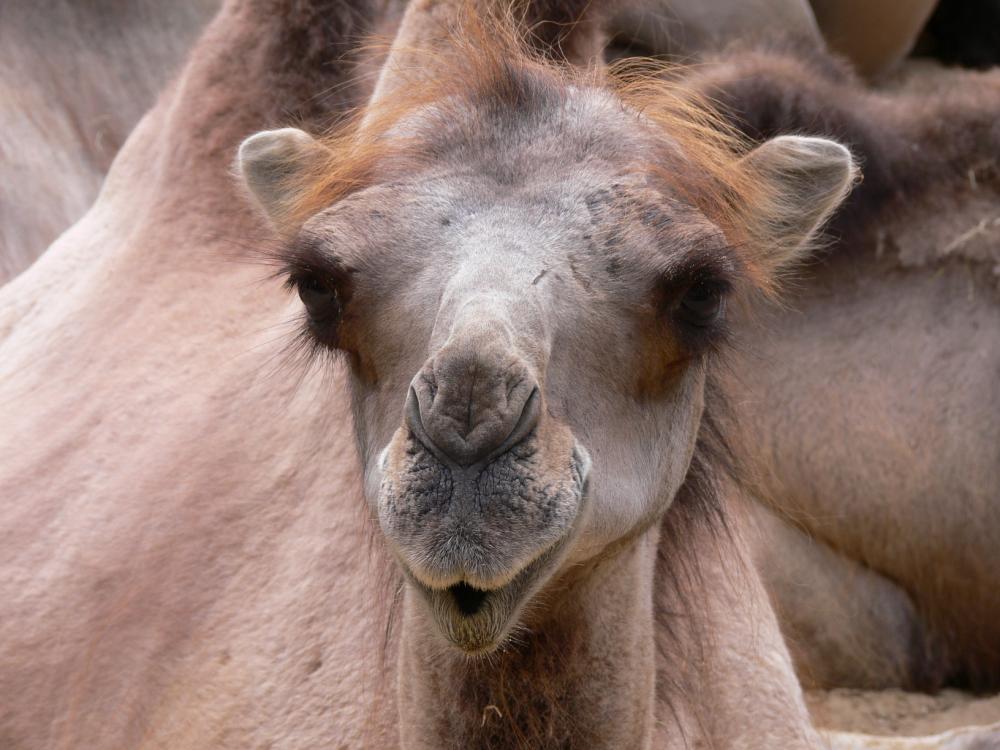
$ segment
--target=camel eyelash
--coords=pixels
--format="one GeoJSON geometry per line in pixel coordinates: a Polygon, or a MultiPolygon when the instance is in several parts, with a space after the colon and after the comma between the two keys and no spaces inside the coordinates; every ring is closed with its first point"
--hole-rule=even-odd
{"type": "Polygon", "coordinates": [[[279,276],[285,277],[285,288],[296,289],[305,279],[318,279],[326,283],[340,287],[346,285],[352,272],[336,255],[329,252],[327,243],[321,239],[312,235],[305,235],[298,238],[289,246],[278,254],[280,266],[279,276]]]}
{"type": "Polygon", "coordinates": [[[281,269],[278,275],[284,278],[284,286],[287,290],[296,292],[303,306],[301,337],[312,342],[316,348],[310,347],[313,352],[317,349],[337,350],[340,342],[340,328],[345,306],[352,294],[351,270],[344,265],[340,259],[328,252],[325,241],[309,235],[299,238],[279,254],[281,269]]]}

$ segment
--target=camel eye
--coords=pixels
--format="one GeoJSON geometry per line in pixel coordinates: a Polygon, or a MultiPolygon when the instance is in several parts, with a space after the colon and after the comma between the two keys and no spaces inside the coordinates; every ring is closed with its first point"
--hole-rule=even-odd
{"type": "Polygon", "coordinates": [[[340,316],[341,308],[338,294],[335,288],[316,275],[306,275],[295,280],[295,284],[299,296],[305,307],[310,320],[314,323],[327,324],[335,322],[340,316]]]}
{"type": "Polygon", "coordinates": [[[722,317],[725,309],[724,289],[722,285],[709,281],[700,280],[691,285],[684,294],[679,304],[678,313],[682,320],[692,326],[700,328],[705,328],[710,326],[722,317]]]}

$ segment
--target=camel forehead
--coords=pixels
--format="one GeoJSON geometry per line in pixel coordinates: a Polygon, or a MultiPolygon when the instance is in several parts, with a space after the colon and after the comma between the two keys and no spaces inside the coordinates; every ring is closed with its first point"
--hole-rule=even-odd
{"type": "Polygon", "coordinates": [[[394,269],[430,267],[443,271],[442,262],[453,265],[475,257],[494,266],[504,258],[513,259],[526,270],[538,264],[571,257],[608,261],[607,267],[617,268],[616,278],[647,277],[684,254],[689,245],[724,244],[718,229],[692,208],[649,186],[644,176],[619,172],[602,160],[587,163],[537,164],[514,180],[503,179],[491,171],[459,166],[438,166],[427,172],[362,190],[313,218],[304,228],[299,240],[322,243],[326,251],[360,272],[393,274],[394,269]]]}
{"type": "Polygon", "coordinates": [[[551,223],[560,223],[562,235],[574,226],[596,226],[629,218],[628,212],[611,210],[624,205],[642,208],[636,219],[648,225],[654,217],[665,224],[667,215],[681,215],[698,226],[705,222],[686,206],[683,212],[665,184],[649,177],[648,170],[664,147],[664,138],[650,139],[639,117],[606,91],[567,86],[520,109],[489,106],[474,101],[453,99],[409,114],[388,133],[385,139],[405,142],[418,158],[386,158],[379,163],[371,186],[345,198],[307,224],[307,229],[325,228],[330,233],[353,237],[352,246],[361,247],[377,242],[404,223],[428,241],[432,235],[453,235],[473,222],[487,233],[490,223],[511,225],[520,222],[526,235],[537,235],[551,223]]]}
{"type": "MultiPolygon", "coordinates": [[[[423,108],[403,119],[389,136],[419,142],[421,149],[433,155],[435,165],[493,177],[502,183],[533,181],[540,185],[547,177],[554,185],[584,171],[588,165],[600,168],[635,169],[653,159],[653,146],[640,124],[642,119],[609,93],[602,90],[569,86],[538,93],[518,106],[500,105],[490,100],[455,98],[423,108]]],[[[663,148],[662,138],[656,147],[663,148]]]]}
{"type": "Polygon", "coordinates": [[[350,197],[306,223],[299,241],[320,241],[326,252],[339,258],[362,276],[391,278],[398,273],[409,278],[419,269],[436,276],[474,259],[496,266],[504,257],[526,271],[531,267],[583,246],[583,239],[598,220],[592,211],[595,197],[602,194],[602,181],[595,175],[577,175],[564,181],[526,179],[516,184],[498,182],[493,176],[472,170],[436,169],[430,173],[366,189],[350,197]]]}
{"type": "Polygon", "coordinates": [[[662,154],[663,142],[650,139],[640,117],[601,90],[567,87],[518,109],[486,106],[473,100],[445,102],[409,115],[386,137],[413,144],[421,159],[387,157],[377,168],[373,185],[348,196],[307,223],[302,234],[309,240],[318,238],[327,251],[379,287],[400,289],[419,276],[431,275],[418,287],[434,286],[461,266],[467,285],[480,287],[536,275],[554,263],[569,263],[587,290],[632,297],[694,246],[725,245],[717,228],[689,205],[672,196],[670,188],[648,172],[655,153],[662,154]]]}

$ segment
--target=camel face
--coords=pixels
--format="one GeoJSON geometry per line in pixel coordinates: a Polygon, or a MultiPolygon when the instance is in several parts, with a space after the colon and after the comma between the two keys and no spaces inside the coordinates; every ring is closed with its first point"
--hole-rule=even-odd
{"type": "MultiPolygon", "coordinates": [[[[594,98],[536,114],[539,121],[502,134],[512,123],[487,123],[480,145],[444,132],[423,147],[442,155],[424,174],[391,175],[307,222],[297,240],[312,253],[333,258],[351,286],[336,335],[354,363],[354,398],[370,503],[400,564],[448,640],[469,651],[493,648],[504,638],[527,600],[563,565],[588,558],[662,513],[684,476],[697,433],[703,380],[702,349],[721,330],[726,273],[733,265],[720,232],[703,217],[656,186],[624,157],[647,149],[626,127],[632,117],[615,111],[607,100],[594,98]]],[[[426,115],[406,124],[414,132],[423,130],[426,115]]]]}
{"type": "MultiPolygon", "coordinates": [[[[652,139],[639,116],[602,91],[572,88],[554,92],[525,86],[516,109],[482,105],[475,100],[408,113],[385,137],[407,143],[407,154],[386,154],[367,185],[313,216],[296,232],[286,254],[290,276],[305,306],[307,330],[318,343],[344,352],[350,367],[356,432],[364,469],[367,500],[403,572],[441,636],[466,652],[496,649],[520,620],[525,605],[556,577],[649,527],[668,507],[685,477],[698,437],[708,362],[726,335],[726,299],[742,282],[747,261],[730,245],[723,231],[675,187],[684,174],[650,170],[672,146],[669,139],[652,139]]],[[[276,131],[251,138],[241,149],[241,167],[251,189],[273,217],[285,212],[287,177],[323,149],[299,131],[276,131]]],[[[822,190],[839,200],[849,175],[850,159],[842,148],[830,143],[837,159],[822,190]]],[[[800,154],[789,173],[805,174],[800,154]]]]}

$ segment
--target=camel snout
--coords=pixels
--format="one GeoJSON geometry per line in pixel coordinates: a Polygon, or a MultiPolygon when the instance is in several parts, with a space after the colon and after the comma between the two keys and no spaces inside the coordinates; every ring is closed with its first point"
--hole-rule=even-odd
{"type": "Polygon", "coordinates": [[[542,399],[537,380],[523,360],[496,343],[482,341],[483,335],[474,335],[448,344],[422,368],[411,384],[405,407],[406,425],[417,439],[444,463],[463,468],[485,463],[519,443],[534,430],[542,414],[542,399]]]}

